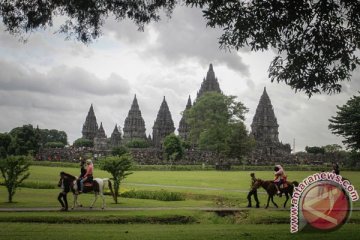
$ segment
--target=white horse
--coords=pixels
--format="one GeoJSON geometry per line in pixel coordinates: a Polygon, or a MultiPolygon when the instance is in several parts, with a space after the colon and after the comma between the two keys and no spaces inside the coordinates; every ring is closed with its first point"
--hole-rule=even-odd
{"type": "MultiPolygon", "coordinates": [[[[112,195],[114,198],[114,194],[111,181],[107,178],[95,178],[94,180],[93,178],[92,186],[84,185],[84,193],[92,192],[93,191],[95,195],[95,198],[89,208],[93,208],[94,205],[97,200],[98,196],[100,195],[102,199],[102,209],[106,208],[105,207],[105,200],[104,191],[106,183],[107,183],[108,187],[109,188],[112,195]]],[[[71,185],[71,190],[73,193],[74,200],[72,208],[73,209],[76,207],[82,207],[82,206],[78,201],[78,192],[77,177],[73,182],[72,187],[71,185]]]]}

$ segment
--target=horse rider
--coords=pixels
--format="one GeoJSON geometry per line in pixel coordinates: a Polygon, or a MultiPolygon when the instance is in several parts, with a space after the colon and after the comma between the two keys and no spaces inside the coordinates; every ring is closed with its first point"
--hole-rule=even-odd
{"type": "Polygon", "coordinates": [[[92,182],[93,178],[93,164],[91,159],[87,159],[89,160],[86,160],[86,166],[87,164],[86,171],[86,172],[84,176],[80,181],[80,193],[83,192],[84,188],[84,182],[92,182]]]}
{"type": "Polygon", "coordinates": [[[274,174],[275,176],[274,183],[276,187],[277,191],[277,196],[278,194],[281,198],[280,186],[284,183],[286,182],[286,175],[284,170],[281,165],[276,165],[274,168],[275,173],[274,174]]]}
{"type": "Polygon", "coordinates": [[[256,208],[259,208],[260,203],[259,202],[257,194],[257,188],[254,188],[254,185],[257,180],[255,176],[255,173],[252,173],[250,174],[251,178],[250,190],[247,196],[248,202],[248,206],[246,207],[252,207],[251,198],[252,195],[254,195],[254,199],[256,203],[256,208]]]}
{"type": "Polygon", "coordinates": [[[86,161],[80,158],[80,175],[76,182],[77,182],[77,189],[79,190],[81,188],[80,183],[81,179],[83,179],[86,173],[86,169],[85,164],[86,166],[86,161]]]}
{"type": "Polygon", "coordinates": [[[68,207],[67,194],[70,190],[70,186],[72,183],[71,179],[69,178],[67,173],[64,172],[60,172],[60,180],[58,184],[59,187],[61,187],[62,191],[60,192],[58,196],[58,200],[62,206],[61,211],[68,211],[68,207]]]}

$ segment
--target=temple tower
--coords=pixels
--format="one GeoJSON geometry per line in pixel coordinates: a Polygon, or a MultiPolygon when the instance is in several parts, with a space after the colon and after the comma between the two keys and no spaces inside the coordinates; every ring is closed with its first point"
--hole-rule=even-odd
{"type": "Polygon", "coordinates": [[[266,91],[265,87],[256,110],[251,127],[251,131],[256,141],[262,141],[279,142],[278,135],[279,134],[278,130],[279,126],[277,122],[271,101],[266,91]]]}
{"type": "Polygon", "coordinates": [[[165,96],[158,112],[157,117],[154,123],[152,136],[153,138],[153,143],[155,147],[161,148],[163,139],[168,135],[174,132],[175,129],[173,121],[165,98],[165,96]]]}
{"type": "Polygon", "coordinates": [[[205,92],[215,92],[222,93],[220,88],[218,80],[215,76],[212,63],[209,65],[209,69],[207,73],[206,78],[204,78],[202,83],[200,89],[197,94],[197,99],[202,96],[205,92]]]}
{"type": "Polygon", "coordinates": [[[279,141],[279,134],[278,130],[279,126],[274,111],[271,101],[267,93],[266,88],[264,88],[263,93],[261,97],[254,116],[253,121],[251,125],[251,134],[253,135],[256,142],[256,146],[253,154],[253,158],[262,161],[266,160],[269,164],[270,161],[277,162],[282,157],[286,157],[291,153],[291,148],[289,144],[284,144],[279,141]]]}
{"type": "MultiPolygon", "coordinates": [[[[190,129],[190,127],[186,122],[185,116],[184,113],[179,123],[179,129],[178,127],[179,136],[185,141],[189,139],[190,129]]],[[[191,101],[190,94],[188,100],[188,101],[184,112],[192,107],[192,103],[191,101]]]]}
{"type": "Polygon", "coordinates": [[[115,125],[115,127],[111,135],[110,140],[110,147],[113,148],[119,147],[121,144],[122,137],[121,134],[117,125],[115,125]]]}
{"type": "Polygon", "coordinates": [[[91,105],[87,115],[85,122],[83,125],[82,132],[82,138],[92,140],[94,140],[98,130],[98,126],[96,118],[93,107],[92,103],[91,105]]]}
{"type": "Polygon", "coordinates": [[[109,149],[108,148],[108,142],[107,137],[104,130],[102,123],[102,121],[94,139],[94,146],[95,150],[100,151],[109,149]]]}
{"type": "Polygon", "coordinates": [[[124,141],[127,142],[132,140],[133,139],[147,139],[145,130],[146,131],[144,119],[142,117],[137,100],[136,95],[135,96],[130,109],[124,123],[124,129],[123,127],[124,137],[124,141]]]}

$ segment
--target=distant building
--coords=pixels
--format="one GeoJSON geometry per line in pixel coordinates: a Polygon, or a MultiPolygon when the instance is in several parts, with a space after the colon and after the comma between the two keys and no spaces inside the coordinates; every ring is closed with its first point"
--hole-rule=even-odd
{"type": "Polygon", "coordinates": [[[289,144],[283,144],[280,142],[278,137],[279,133],[278,128],[279,128],[272,104],[265,87],[259,102],[251,126],[251,132],[256,142],[256,147],[254,153],[253,153],[256,160],[269,159],[275,159],[278,157],[289,155],[291,151],[291,148],[289,144]]]}
{"type": "MultiPolygon", "coordinates": [[[[178,127],[179,136],[185,141],[189,139],[190,135],[190,127],[188,123],[186,122],[186,118],[184,114],[183,115],[179,123],[179,129],[178,127]]],[[[184,112],[192,107],[191,99],[190,95],[185,109],[184,112]]]]}
{"type": "Polygon", "coordinates": [[[145,123],[143,118],[142,117],[141,113],[136,96],[135,94],[135,96],[130,109],[124,123],[124,129],[123,127],[124,135],[124,141],[125,143],[130,141],[134,139],[142,139],[147,140],[146,133],[145,123]]]}
{"type": "Polygon", "coordinates": [[[98,126],[96,118],[93,107],[92,103],[91,105],[87,115],[85,122],[83,125],[82,132],[82,138],[90,140],[94,140],[98,130],[98,126]]]}
{"type": "Polygon", "coordinates": [[[162,103],[158,112],[157,117],[154,123],[152,138],[154,147],[156,147],[161,148],[162,144],[163,141],[166,136],[174,132],[175,129],[171,114],[167,103],[165,98],[164,96],[162,103]]]}

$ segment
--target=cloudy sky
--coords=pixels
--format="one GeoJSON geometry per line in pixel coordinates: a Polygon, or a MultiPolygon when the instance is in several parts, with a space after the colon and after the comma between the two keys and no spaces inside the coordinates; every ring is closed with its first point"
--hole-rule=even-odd
{"type": "Polygon", "coordinates": [[[310,99],[303,93],[296,93],[284,84],[270,83],[267,70],[274,55],[271,51],[254,53],[246,49],[230,52],[219,49],[218,41],[221,31],[217,29],[206,28],[201,12],[197,9],[177,8],[171,19],[163,18],[160,22],[147,25],[144,32],[138,32],[136,27],[132,22],[124,21],[119,23],[109,18],[103,29],[104,35],[88,46],[72,40],[66,42],[63,35],[54,34],[57,28],[43,30],[36,32],[29,36],[27,43],[19,42],[17,38],[6,33],[0,24],[0,132],[7,132],[15,127],[30,123],[41,128],[65,130],[70,143],[81,136],[81,130],[91,103],[93,104],[98,122],[102,122],[109,137],[116,124],[123,125],[135,93],[146,124],[147,134],[151,134],[154,121],[162,100],[165,95],[176,127],[177,127],[189,95],[194,99],[211,62],[224,94],[237,96],[250,110],[246,117],[246,123],[249,128],[260,97],[265,86],[271,99],[279,124],[280,139],[284,142],[292,144],[296,138],[296,151],[303,150],[307,146],[341,143],[342,138],[332,135],[328,129],[328,119],[336,113],[336,105],[342,105],[360,89],[359,72],[354,73],[352,82],[345,84],[341,94],[328,96],[324,94],[315,96],[310,99]]]}

